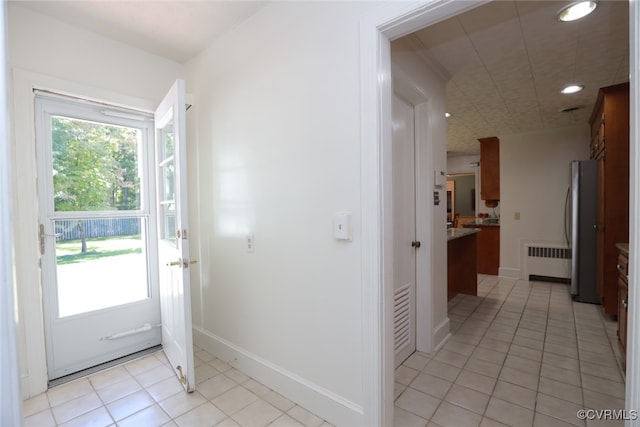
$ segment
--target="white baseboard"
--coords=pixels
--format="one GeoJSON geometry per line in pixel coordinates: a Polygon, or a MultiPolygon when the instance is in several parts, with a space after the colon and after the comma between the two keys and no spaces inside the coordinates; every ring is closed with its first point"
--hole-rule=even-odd
{"type": "Polygon", "coordinates": [[[520,279],[520,273],[521,273],[520,269],[508,268],[499,267],[499,277],[509,278],[516,279],[520,279]]]}
{"type": "Polygon", "coordinates": [[[450,336],[450,321],[447,316],[434,330],[434,346],[433,351],[434,353],[444,346],[448,340],[450,336]]]}
{"type": "Polygon", "coordinates": [[[364,410],[362,406],[348,400],[341,396],[266,360],[261,358],[230,342],[200,327],[193,327],[193,340],[196,345],[241,371],[252,378],[327,421],[337,426],[363,426],[364,420],[364,410]]]}

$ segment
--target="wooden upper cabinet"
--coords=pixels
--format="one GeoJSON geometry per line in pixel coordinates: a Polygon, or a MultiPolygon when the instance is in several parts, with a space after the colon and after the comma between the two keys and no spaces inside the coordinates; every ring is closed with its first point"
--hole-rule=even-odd
{"type": "Polygon", "coordinates": [[[497,137],[479,138],[480,146],[481,188],[480,196],[482,200],[489,201],[500,201],[500,165],[499,140],[497,137]]]}

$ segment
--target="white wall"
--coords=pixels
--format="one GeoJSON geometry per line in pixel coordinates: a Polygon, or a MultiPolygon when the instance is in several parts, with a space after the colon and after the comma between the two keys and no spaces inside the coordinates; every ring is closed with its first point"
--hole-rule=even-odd
{"type": "Polygon", "coordinates": [[[569,185],[569,164],[571,160],[588,159],[589,131],[588,124],[538,132],[509,135],[499,135],[500,143],[501,203],[500,275],[523,278],[521,253],[523,242],[534,241],[563,244],[564,240],[564,210],[566,193],[569,185]],[[520,212],[520,220],[514,220],[515,212],[520,212]]]}
{"type": "Polygon", "coordinates": [[[14,171],[14,221],[16,280],[18,285],[20,354],[23,397],[33,396],[46,390],[46,372],[42,315],[37,227],[37,208],[33,102],[32,86],[85,96],[147,110],[153,110],[175,79],[182,76],[184,69],[182,65],[105,38],[9,3],[8,12],[9,65],[13,99],[12,106],[12,145],[14,164],[19,165],[14,171]]]}
{"type": "Polygon", "coordinates": [[[178,63],[103,37],[81,28],[75,27],[16,5],[10,1],[8,18],[9,34],[9,59],[11,67],[27,70],[132,97],[136,97],[149,101],[153,107],[162,100],[164,94],[176,78],[182,76],[183,66],[178,63]]]}
{"type": "Polygon", "coordinates": [[[371,5],[366,3],[312,3],[271,3],[187,64],[187,90],[196,94],[195,107],[188,127],[192,187],[199,189],[191,201],[192,253],[201,260],[199,271],[193,271],[195,342],[219,355],[275,389],[335,423],[356,426],[363,410],[361,238],[360,227],[360,142],[359,19],[371,5]],[[333,214],[342,211],[352,212],[353,242],[336,241],[332,234],[333,214]],[[255,235],[255,251],[247,254],[245,239],[247,234],[255,235]]]}
{"type": "Polygon", "coordinates": [[[477,173],[480,168],[476,165],[480,160],[480,156],[478,153],[477,155],[455,156],[451,156],[447,158],[447,174],[453,174],[477,173]]]}
{"type": "MultiPolygon", "coordinates": [[[[564,245],[564,210],[566,193],[569,183],[569,161],[588,159],[589,128],[586,124],[536,132],[505,135],[498,135],[500,142],[500,182],[501,200],[496,212],[500,216],[501,228],[500,251],[500,266],[499,275],[508,277],[526,278],[523,264],[522,253],[524,243],[535,241],[558,245],[564,245]],[[520,212],[520,220],[514,220],[515,212],[520,212]]],[[[478,156],[455,156],[447,159],[447,173],[478,173],[479,169],[469,164],[481,160],[478,156]]],[[[493,212],[479,199],[478,204],[478,212],[493,212]]]]}

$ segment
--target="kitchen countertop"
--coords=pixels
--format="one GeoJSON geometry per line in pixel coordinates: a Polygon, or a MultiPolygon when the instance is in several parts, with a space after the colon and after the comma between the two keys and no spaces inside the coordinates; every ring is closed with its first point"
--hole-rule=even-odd
{"type": "Polygon", "coordinates": [[[499,227],[501,223],[497,222],[490,223],[484,222],[480,223],[476,222],[473,222],[469,223],[464,223],[463,226],[465,227],[469,227],[473,228],[478,227],[499,227]]]}
{"type": "Polygon", "coordinates": [[[447,229],[447,241],[460,238],[473,234],[478,233],[480,230],[476,228],[451,228],[447,229]]]}
{"type": "Polygon", "coordinates": [[[627,258],[629,255],[629,244],[627,243],[616,243],[616,247],[625,254],[626,254],[627,258]]]}

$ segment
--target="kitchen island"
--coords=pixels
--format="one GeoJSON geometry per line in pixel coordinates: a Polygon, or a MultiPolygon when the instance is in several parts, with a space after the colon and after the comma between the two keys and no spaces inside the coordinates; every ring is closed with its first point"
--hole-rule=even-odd
{"type": "Polygon", "coordinates": [[[500,253],[500,224],[497,220],[489,221],[485,220],[482,222],[466,223],[462,226],[481,230],[478,237],[477,268],[478,274],[499,275],[500,253]]]}
{"type": "Polygon", "coordinates": [[[473,295],[477,295],[477,234],[480,230],[476,228],[449,228],[447,231],[448,249],[447,247],[448,264],[447,268],[448,272],[448,301],[459,293],[473,295]]]}

